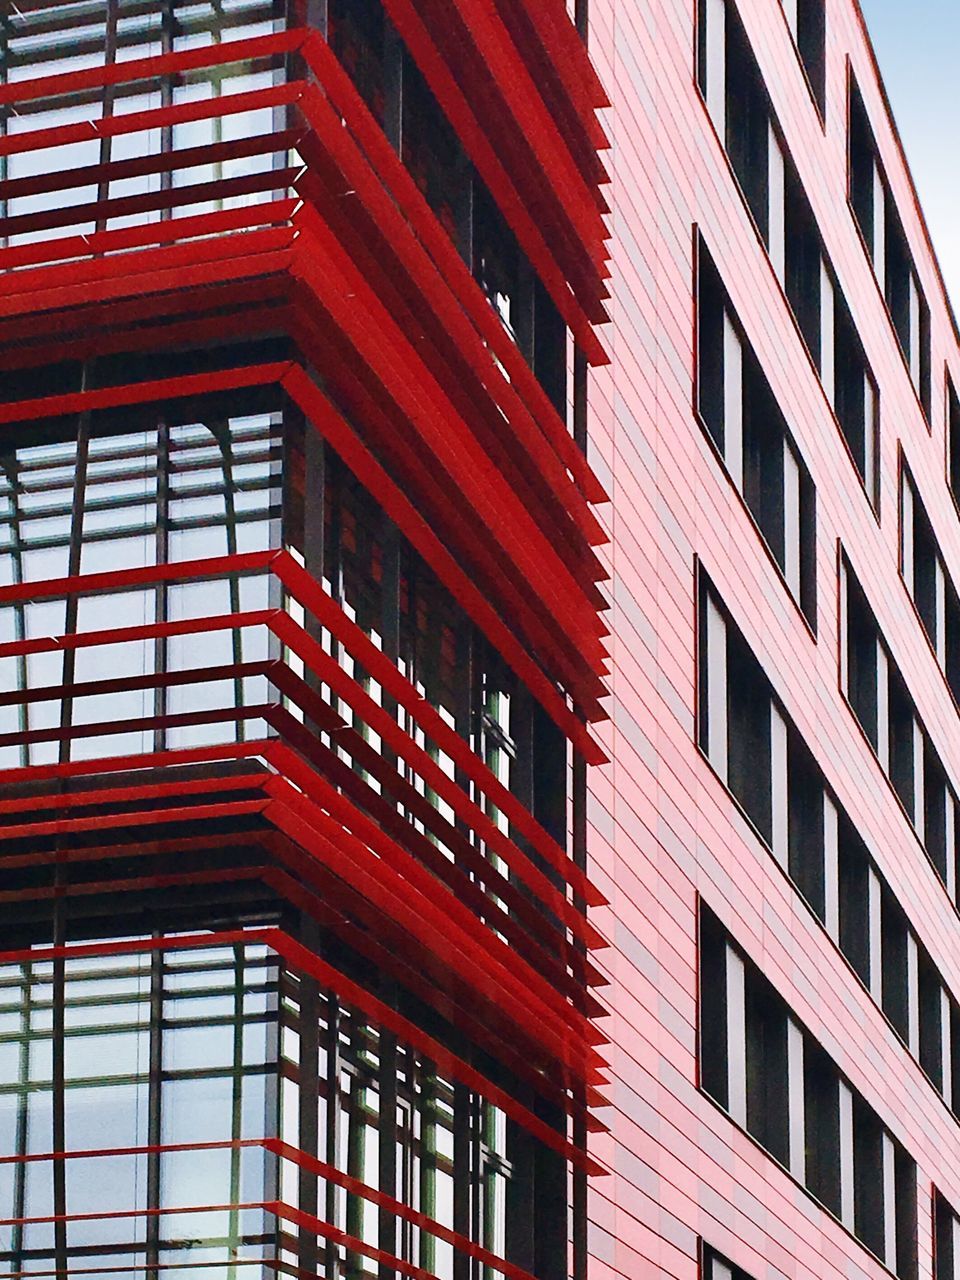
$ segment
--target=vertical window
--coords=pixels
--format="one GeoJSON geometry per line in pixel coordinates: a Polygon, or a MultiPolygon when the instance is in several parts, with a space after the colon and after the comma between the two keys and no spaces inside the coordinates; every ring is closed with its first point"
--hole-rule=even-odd
{"type": "Polygon", "coordinates": [[[785,16],[799,54],[800,60],[821,116],[825,116],[826,105],[825,46],[826,21],[824,0],[782,0],[785,16]]]}
{"type": "Polygon", "coordinates": [[[697,402],[701,420],[726,467],[729,477],[740,492],[788,586],[813,628],[816,624],[815,543],[816,537],[816,497],[813,483],[759,363],[744,336],[714,264],[701,238],[697,241],[697,402]]]}
{"type": "Polygon", "coordinates": [[[934,1188],[935,1267],[933,1280],[955,1280],[960,1270],[960,1219],[949,1203],[939,1191],[934,1188]]]}
{"type": "Polygon", "coordinates": [[[702,900],[700,904],[700,1085],[775,1158],[781,1161],[806,1188],[853,1230],[858,1239],[903,1280],[916,1277],[916,1166],[865,1100],[848,1085],[821,1047],[813,1043],[757,968],[741,954],[702,900]]]}
{"type": "Polygon", "coordinates": [[[701,581],[700,657],[699,661],[700,691],[699,744],[768,845],[772,844],[771,713],[773,705],[766,679],[738,632],[729,626],[704,577],[701,581]]]}
{"type": "Polygon", "coordinates": [[[879,159],[877,147],[864,102],[852,75],[849,86],[848,119],[848,189],[851,208],[873,266],[912,382],[928,424],[931,420],[931,370],[929,309],[922,291],[904,230],[879,159]]]}
{"type": "Polygon", "coordinates": [[[705,1248],[703,1255],[703,1280],[752,1280],[741,1268],[735,1266],[710,1248],[705,1248]]]}
{"type": "Polygon", "coordinates": [[[952,378],[948,371],[946,378],[946,424],[947,446],[947,474],[950,490],[955,502],[960,507],[960,401],[952,378]]]}
{"type": "Polygon", "coordinates": [[[833,394],[831,399],[844,438],[871,505],[877,510],[880,502],[879,447],[879,401],[875,381],[867,364],[860,339],[846,303],[841,294],[835,291],[832,296],[832,335],[834,352],[832,363],[833,394]]]}

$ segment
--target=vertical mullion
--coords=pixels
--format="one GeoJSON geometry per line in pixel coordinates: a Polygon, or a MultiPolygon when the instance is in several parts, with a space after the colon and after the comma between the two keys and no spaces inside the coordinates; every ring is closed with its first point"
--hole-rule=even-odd
{"type": "MultiPolygon", "coordinates": [[[[170,427],[164,418],[158,423],[156,459],[157,475],[155,553],[157,566],[165,565],[169,560],[170,516],[170,482],[171,460],[170,427]]],[[[169,601],[169,588],[167,582],[159,582],[155,589],[155,621],[162,624],[168,621],[169,601]]],[[[166,636],[159,636],[154,640],[155,668],[158,673],[166,674],[169,660],[169,646],[166,636]]],[[[154,692],[154,714],[158,717],[165,716],[168,706],[167,686],[159,683],[154,692]]],[[[162,751],[166,745],[166,730],[161,726],[154,728],[154,751],[162,751]]]]}
{"type": "MultiPolygon", "coordinates": [[[[107,0],[107,6],[104,49],[104,65],[109,67],[116,63],[117,57],[118,0],[107,0]]],[[[111,157],[112,137],[107,133],[102,135],[100,140],[99,163],[102,167],[110,164],[111,157]]],[[[103,118],[107,119],[113,115],[115,88],[111,83],[103,88],[103,118]]],[[[107,201],[109,194],[109,178],[101,176],[98,182],[97,203],[99,205],[107,201]]],[[[95,224],[97,233],[103,231],[107,221],[98,215],[95,224]]]]}
{"type": "MultiPolygon", "coordinates": [[[[18,1057],[19,1090],[15,1145],[16,1155],[26,1157],[29,1138],[27,1109],[30,1092],[28,1088],[30,1077],[30,1045],[32,1014],[32,990],[33,978],[32,967],[28,964],[21,967],[23,976],[21,1010],[21,1040],[18,1057]]],[[[16,1165],[13,1210],[14,1217],[18,1220],[11,1230],[11,1247],[13,1255],[10,1268],[16,1273],[23,1269],[23,1219],[25,1215],[26,1177],[27,1164],[22,1160],[16,1165]]]]}
{"type": "MultiPolygon", "coordinates": [[[[233,993],[234,1001],[233,1048],[231,1078],[232,1088],[232,1115],[231,1138],[235,1144],[243,1137],[243,1112],[242,1108],[245,959],[245,950],[242,944],[234,948],[234,976],[233,993]]],[[[236,1280],[236,1261],[239,1250],[239,1212],[236,1207],[240,1202],[242,1149],[235,1145],[231,1149],[230,1202],[228,1237],[230,1262],[227,1269],[227,1280],[236,1280]]]]}
{"type": "MultiPolygon", "coordinates": [[[[340,1092],[341,1059],[340,1050],[340,1036],[341,1014],[339,1001],[334,992],[329,992],[328,1000],[327,1099],[326,1149],[324,1156],[327,1163],[336,1168],[340,1168],[340,1130],[343,1119],[340,1092]]],[[[341,1270],[339,1248],[333,1241],[327,1240],[325,1245],[326,1263],[324,1270],[325,1280],[339,1280],[341,1270]]],[[[326,1220],[338,1226],[338,1189],[332,1181],[326,1181],[326,1220]]]]}
{"type": "MultiPolygon", "coordinates": [[[[397,1086],[398,1052],[396,1035],[381,1028],[379,1034],[378,1054],[379,1058],[379,1136],[378,1149],[379,1159],[378,1182],[380,1191],[392,1197],[397,1197],[397,1130],[398,1090],[397,1086]]],[[[398,1255],[397,1220],[391,1209],[380,1208],[377,1245],[388,1254],[398,1255]]],[[[379,1269],[379,1280],[390,1280],[396,1273],[387,1263],[381,1262],[379,1269]]],[[[395,992],[381,992],[381,996],[391,1007],[396,1004],[395,992]]],[[[391,989],[394,984],[387,979],[384,984],[391,989]]]]}
{"type": "MultiPolygon", "coordinates": [[[[81,567],[88,459],[91,423],[89,411],[79,415],[75,474],[68,559],[68,576],[72,578],[80,573],[81,567]]],[[[76,661],[76,650],[70,646],[63,655],[62,681],[65,691],[61,706],[61,737],[59,747],[60,764],[70,759],[70,743],[66,733],[72,725],[73,697],[70,691],[75,679],[76,661]]],[[[76,592],[71,591],[66,597],[64,630],[67,635],[75,634],[77,628],[78,600],[76,592]]],[[[92,361],[84,362],[80,390],[88,391],[92,372],[92,361]]]]}
{"type": "MultiPolygon", "coordinates": [[[[472,1186],[474,1170],[472,1133],[473,1129],[472,1096],[469,1089],[458,1081],[454,1085],[454,1231],[461,1236],[472,1239],[478,1239],[475,1229],[473,1208],[476,1197],[472,1186]]],[[[455,1250],[453,1265],[453,1280],[471,1280],[470,1258],[460,1250],[455,1250]]]]}
{"type": "MultiPolygon", "coordinates": [[[[298,1087],[299,1091],[299,1116],[298,1139],[301,1150],[309,1156],[327,1160],[327,1153],[318,1151],[318,1112],[320,1103],[319,1064],[320,991],[316,980],[301,972],[299,987],[300,998],[298,1087]]],[[[317,1235],[312,1230],[301,1228],[298,1240],[298,1265],[308,1273],[319,1272],[320,1262],[317,1235]]],[[[318,1216],[318,1177],[302,1167],[299,1174],[298,1199],[300,1212],[318,1216]]],[[[303,937],[313,952],[319,954],[317,930],[313,920],[303,917],[303,937]]]]}
{"type": "MultiPolygon", "coordinates": [[[[213,431],[221,450],[223,472],[225,527],[228,555],[234,557],[237,553],[236,511],[234,469],[230,423],[227,418],[217,423],[213,431]]],[[[240,612],[239,577],[232,572],[229,576],[230,610],[235,614],[240,612]]],[[[235,665],[242,664],[242,643],[241,632],[237,627],[231,631],[232,643],[232,657],[235,665]]],[[[239,709],[244,703],[243,677],[239,675],[234,676],[234,704],[239,709]]],[[[246,722],[241,718],[237,720],[236,732],[239,741],[245,740],[246,722]]]]}
{"type": "MultiPolygon", "coordinates": [[[[15,585],[23,584],[23,550],[19,501],[20,487],[18,476],[19,467],[15,450],[4,468],[8,476],[12,509],[10,525],[11,533],[10,553],[13,567],[13,581],[15,585]]],[[[22,601],[14,604],[15,640],[22,642],[26,637],[26,606],[22,601]]],[[[26,692],[28,684],[28,662],[26,654],[19,654],[16,660],[18,687],[21,692],[26,692]]],[[[18,706],[19,731],[24,734],[29,730],[28,702],[24,699],[18,706]]],[[[29,745],[24,741],[20,746],[20,765],[26,767],[29,763],[29,745]]]]}
{"type": "MultiPolygon", "coordinates": [[[[150,1149],[147,1158],[147,1209],[160,1209],[160,1169],[161,1157],[158,1149],[162,1138],[163,978],[164,974],[163,953],[155,948],[150,957],[150,1020],[149,1043],[148,1118],[147,1144],[150,1149]]],[[[158,1214],[148,1214],[146,1222],[146,1265],[148,1273],[159,1264],[160,1218],[158,1214]]]]}
{"type": "MultiPolygon", "coordinates": [[[[61,954],[53,962],[52,1003],[52,1130],[54,1152],[63,1153],[66,1149],[65,1098],[65,960],[61,954]]],[[[67,1275],[66,1172],[65,1160],[61,1154],[53,1160],[53,1170],[55,1265],[60,1273],[67,1275]]],[[[53,926],[53,942],[55,947],[63,948],[65,940],[64,896],[59,892],[55,899],[53,926]]],[[[62,862],[57,860],[57,889],[61,888],[62,862]]]]}

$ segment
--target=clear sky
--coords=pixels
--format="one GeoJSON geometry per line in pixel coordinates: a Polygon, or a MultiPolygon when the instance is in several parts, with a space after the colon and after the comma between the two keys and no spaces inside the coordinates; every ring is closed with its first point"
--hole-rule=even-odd
{"type": "Polygon", "coordinates": [[[960,59],[960,0],[860,0],[909,163],[955,311],[960,315],[960,59]]]}

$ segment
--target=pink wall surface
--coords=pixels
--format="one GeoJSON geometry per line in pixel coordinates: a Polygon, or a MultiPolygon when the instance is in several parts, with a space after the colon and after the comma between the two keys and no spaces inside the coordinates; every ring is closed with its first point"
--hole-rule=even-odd
{"type": "Polygon", "coordinates": [[[703,898],[918,1165],[919,1276],[932,1275],[931,1184],[960,1206],[960,1126],[712,770],[695,743],[695,556],[702,563],[955,997],[960,996],[960,929],[956,912],[838,688],[837,545],[842,542],[954,787],[960,782],[958,713],[898,570],[898,448],[902,446],[954,582],[960,582],[960,524],[945,477],[944,365],[960,378],[960,355],[936,267],[883,99],[859,12],[853,0],[827,0],[827,99],[825,128],[813,104],[779,0],[735,0],[880,390],[881,507],[877,521],[695,84],[693,0],[591,0],[590,50],[614,105],[603,116],[611,138],[612,321],[604,336],[614,362],[591,377],[591,460],[613,500],[601,513],[610,533],[611,721],[600,731],[613,762],[590,773],[590,873],[611,901],[594,919],[613,944],[599,959],[609,977],[610,1133],[594,1138],[593,1151],[611,1170],[591,1185],[589,1238],[591,1279],[697,1276],[698,1236],[754,1277],[874,1277],[890,1273],[697,1086],[697,895],[703,898]],[[814,639],[766,552],[741,499],[723,472],[693,412],[692,227],[703,229],[738,314],[817,487],[818,629],[814,639]],[[846,198],[847,59],[860,86],[931,313],[933,412],[928,430],[846,198]]]}

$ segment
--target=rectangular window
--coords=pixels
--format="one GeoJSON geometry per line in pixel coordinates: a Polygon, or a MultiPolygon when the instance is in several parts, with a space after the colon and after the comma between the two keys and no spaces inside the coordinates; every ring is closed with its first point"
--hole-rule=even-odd
{"type": "Polygon", "coordinates": [[[881,899],[882,1008],[903,1041],[908,1044],[909,1029],[908,946],[908,931],[905,918],[897,906],[891,894],[883,890],[881,899]]]}
{"type": "Polygon", "coordinates": [[[960,1270],[960,1219],[954,1211],[949,1203],[939,1191],[934,1188],[935,1242],[935,1263],[934,1280],[955,1280],[960,1270]]]}
{"type": "Polygon", "coordinates": [[[718,920],[700,900],[700,1029],[701,1085],[769,1154],[786,1166],[819,1201],[851,1227],[859,1241],[903,1280],[914,1280],[916,1273],[916,1165],[885,1127],[868,1103],[848,1085],[822,1047],[812,1041],[756,966],[740,952],[718,920]]]}
{"type": "Polygon", "coordinates": [[[841,685],[851,707],[870,741],[934,867],[952,899],[956,901],[958,864],[957,860],[956,795],[948,779],[941,758],[917,716],[915,705],[900,672],[890,661],[872,611],[844,556],[840,568],[841,640],[840,667],[841,685]]]}
{"type": "Polygon", "coordinates": [[[955,503],[960,507],[960,401],[952,378],[948,372],[946,376],[946,424],[947,446],[947,473],[949,486],[955,503]]]}
{"type": "Polygon", "coordinates": [[[875,510],[879,510],[880,494],[879,457],[879,400],[875,382],[866,360],[862,345],[847,304],[838,290],[834,290],[833,299],[833,405],[843,436],[869,500],[875,510]]]}
{"type": "Polygon", "coordinates": [[[954,699],[960,707],[960,597],[944,562],[936,536],[906,461],[901,454],[901,512],[900,565],[904,582],[915,604],[925,632],[954,699]]]}
{"type": "Polygon", "coordinates": [[[756,523],[789,588],[813,628],[816,624],[815,541],[816,523],[814,485],[767,380],[747,340],[704,241],[699,236],[697,254],[697,404],[702,422],[756,523]]]}
{"type": "Polygon", "coordinates": [[[748,1274],[728,1261],[709,1247],[705,1247],[703,1253],[703,1280],[753,1280],[748,1274]]]}
{"type": "Polygon", "coordinates": [[[825,45],[826,18],[824,0],[782,0],[784,12],[799,55],[802,66],[821,116],[826,116],[825,45]]]}
{"type": "Polygon", "coordinates": [[[920,400],[927,423],[931,422],[931,378],[929,309],[922,291],[904,230],[879,159],[878,151],[864,102],[852,75],[849,86],[848,121],[848,189],[851,208],[873,266],[914,388],[920,400]]]}

